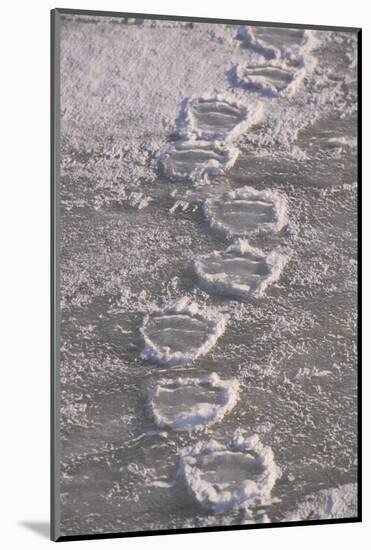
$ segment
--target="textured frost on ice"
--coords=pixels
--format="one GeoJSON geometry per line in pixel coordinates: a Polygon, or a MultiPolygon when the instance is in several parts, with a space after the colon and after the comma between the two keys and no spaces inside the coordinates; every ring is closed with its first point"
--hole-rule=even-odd
{"type": "Polygon", "coordinates": [[[194,268],[201,286],[209,292],[229,295],[241,298],[257,297],[261,296],[268,286],[279,279],[280,275],[288,260],[288,255],[274,250],[266,255],[261,250],[251,247],[246,240],[240,240],[221,252],[215,251],[209,254],[197,257],[194,261],[194,268]]]}
{"type": "Polygon", "coordinates": [[[189,493],[204,507],[218,513],[222,513],[235,508],[242,508],[246,510],[252,507],[270,503],[272,489],[281,472],[274,460],[274,455],[271,448],[262,444],[258,435],[248,436],[239,428],[228,445],[224,445],[214,440],[207,442],[199,442],[195,446],[185,448],[180,454],[180,472],[186,483],[189,493]]]}
{"type": "Polygon", "coordinates": [[[287,223],[287,201],[284,195],[275,190],[269,189],[261,191],[256,190],[251,187],[247,186],[242,188],[205,200],[204,205],[204,211],[207,219],[211,227],[220,231],[228,237],[246,237],[254,235],[280,231],[287,223]]]}
{"type": "Polygon", "coordinates": [[[228,317],[210,308],[201,310],[196,303],[190,302],[186,297],[173,304],[145,316],[141,330],[145,343],[145,347],[141,354],[142,358],[159,364],[174,365],[188,365],[198,357],[207,353],[214,345],[225,329],[228,317]]]}
{"type": "Polygon", "coordinates": [[[337,488],[333,488],[317,492],[306,497],[304,501],[300,503],[296,510],[287,517],[285,521],[295,521],[327,519],[352,518],[357,516],[357,484],[347,484],[337,488]]]}
{"type": "Polygon", "coordinates": [[[230,141],[246,130],[246,128],[257,121],[260,115],[261,108],[258,104],[251,101],[248,107],[245,103],[229,94],[222,95],[195,97],[189,99],[185,104],[178,122],[178,130],[185,136],[199,139],[212,140],[226,140],[230,141]]]}
{"type": "Polygon", "coordinates": [[[238,399],[238,382],[234,380],[222,380],[215,372],[210,375],[202,378],[178,378],[174,380],[160,380],[156,386],[150,389],[148,397],[150,410],[158,427],[163,428],[171,428],[175,430],[196,430],[221,420],[235,405],[238,399]]]}
{"type": "Polygon", "coordinates": [[[172,180],[176,181],[187,180],[194,180],[202,177],[206,175],[217,175],[232,167],[236,160],[239,152],[238,149],[230,145],[226,146],[217,142],[199,141],[195,140],[193,141],[181,141],[173,143],[164,149],[160,154],[158,158],[158,165],[161,172],[172,180]]]}

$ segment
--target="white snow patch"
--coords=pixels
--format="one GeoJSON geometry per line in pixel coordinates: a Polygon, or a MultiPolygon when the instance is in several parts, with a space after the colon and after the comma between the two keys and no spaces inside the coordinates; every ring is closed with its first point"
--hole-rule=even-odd
{"type": "Polygon", "coordinates": [[[173,487],[173,483],[167,482],[160,480],[156,480],[149,484],[151,486],[159,488],[169,488],[173,487]]]}
{"type": "Polygon", "coordinates": [[[145,346],[141,354],[141,358],[160,364],[172,366],[189,364],[200,356],[205,355],[215,344],[218,339],[224,332],[228,317],[211,308],[201,310],[196,302],[190,302],[188,298],[182,298],[175,303],[150,314],[145,317],[141,331],[145,342],[145,346]]]}
{"type": "Polygon", "coordinates": [[[235,433],[229,445],[224,445],[214,440],[207,442],[199,442],[193,447],[188,447],[181,451],[180,460],[180,473],[185,480],[189,493],[204,507],[212,510],[217,513],[222,513],[237,508],[248,509],[255,506],[269,504],[271,500],[271,492],[281,472],[274,460],[274,455],[271,448],[262,444],[257,433],[249,437],[239,428],[235,433]]]}
{"type": "Polygon", "coordinates": [[[178,200],[176,201],[175,201],[171,208],[169,210],[170,213],[172,214],[176,212],[177,210],[186,211],[190,205],[191,204],[187,201],[182,200],[178,200]]]}
{"type": "Polygon", "coordinates": [[[227,413],[231,411],[237,402],[239,386],[237,380],[222,380],[215,372],[210,375],[202,378],[178,378],[174,380],[160,380],[158,384],[149,390],[148,398],[150,410],[158,427],[163,428],[171,428],[175,430],[196,430],[221,420],[227,413]]]}
{"type": "Polygon", "coordinates": [[[141,192],[134,192],[134,191],[130,193],[128,197],[128,201],[131,206],[136,207],[139,211],[147,206],[148,206],[149,202],[153,200],[151,196],[146,196],[141,192]]]}

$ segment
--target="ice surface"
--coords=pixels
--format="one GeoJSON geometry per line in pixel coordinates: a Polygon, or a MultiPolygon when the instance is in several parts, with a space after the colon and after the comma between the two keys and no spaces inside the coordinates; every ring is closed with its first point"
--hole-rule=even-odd
{"type": "Polygon", "coordinates": [[[198,443],[193,447],[188,447],[181,452],[180,461],[180,473],[184,478],[189,492],[203,507],[211,509],[217,513],[223,513],[235,508],[242,508],[247,509],[256,505],[269,504],[272,490],[277,479],[280,475],[280,470],[275,463],[273,453],[270,447],[263,445],[257,435],[247,436],[241,429],[237,429],[231,441],[227,446],[213,440],[198,443]]]}
{"type": "Polygon", "coordinates": [[[296,521],[326,519],[353,518],[357,516],[357,484],[347,484],[340,487],[323,490],[308,496],[287,519],[287,521],[296,521]]]}
{"type": "Polygon", "coordinates": [[[201,311],[197,303],[191,303],[186,299],[182,299],[177,302],[145,317],[141,330],[145,343],[145,347],[141,354],[142,358],[161,364],[172,365],[187,365],[198,357],[207,353],[216,342],[225,329],[227,317],[210,308],[201,311]]]}
{"type": "Polygon", "coordinates": [[[248,186],[205,200],[204,211],[207,219],[211,227],[220,231],[228,237],[246,237],[258,234],[274,232],[280,231],[287,223],[287,201],[284,195],[275,190],[269,189],[258,191],[248,186]]]}
{"type": "Polygon", "coordinates": [[[154,387],[149,390],[149,406],[157,426],[161,428],[171,428],[177,430],[187,430],[198,429],[221,420],[236,404],[238,397],[238,384],[236,380],[222,380],[215,372],[209,376],[201,378],[180,378],[173,380],[162,380],[154,387]]]}
{"type": "Polygon", "coordinates": [[[205,175],[216,175],[221,173],[233,165],[238,155],[238,150],[231,146],[224,146],[220,143],[216,142],[198,141],[180,141],[172,144],[163,150],[160,154],[158,160],[160,171],[172,180],[194,180],[205,175]]]}
{"type": "Polygon", "coordinates": [[[241,298],[248,298],[253,295],[260,296],[270,284],[278,280],[282,271],[288,260],[288,256],[275,250],[267,254],[258,249],[251,247],[247,241],[241,240],[220,253],[216,251],[209,254],[197,257],[194,261],[194,268],[201,286],[210,292],[220,294],[225,294],[241,298]]]}

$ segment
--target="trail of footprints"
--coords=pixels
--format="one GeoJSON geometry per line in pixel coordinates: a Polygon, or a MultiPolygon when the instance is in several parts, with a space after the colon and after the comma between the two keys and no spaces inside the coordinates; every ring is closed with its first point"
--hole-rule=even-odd
{"type": "Polygon", "coordinates": [[[304,73],[303,69],[304,61],[302,53],[304,47],[310,42],[310,36],[307,31],[298,29],[288,29],[265,27],[247,28],[240,37],[247,46],[254,49],[261,54],[264,59],[261,64],[252,66],[236,65],[235,70],[235,81],[244,88],[264,95],[276,97],[282,94],[290,94],[295,92],[295,87],[301,80],[304,73]]]}
{"type": "MultiPolygon", "coordinates": [[[[204,201],[203,212],[211,230],[216,231],[231,243],[226,249],[194,258],[193,267],[199,285],[210,294],[216,293],[239,299],[246,299],[261,295],[270,284],[277,281],[288,259],[278,249],[266,253],[250,245],[247,239],[280,232],[288,224],[288,211],[286,197],[274,189],[259,190],[246,186],[239,189],[214,196],[204,201]]],[[[280,474],[271,448],[262,444],[257,434],[250,436],[238,428],[230,441],[223,444],[214,440],[203,441],[180,451],[180,470],[190,495],[204,507],[218,513],[241,507],[249,516],[251,506],[269,505],[271,491],[280,474]]],[[[158,157],[158,171],[173,181],[197,181],[209,175],[218,175],[232,167],[239,152],[232,141],[249,126],[251,113],[248,107],[230,96],[192,98],[186,103],[177,123],[179,139],[165,147],[158,157]]],[[[225,330],[229,318],[214,309],[201,310],[198,305],[184,298],[175,303],[144,317],[141,331],[145,345],[140,357],[151,362],[168,366],[186,366],[208,352],[225,330]]],[[[149,409],[157,426],[163,429],[197,431],[223,419],[238,402],[239,385],[237,380],[222,380],[216,372],[207,377],[162,379],[148,391],[149,409]]],[[[264,60],[260,66],[240,66],[236,68],[237,81],[243,87],[258,93],[278,96],[294,83],[299,74],[296,67],[282,64],[282,53],[291,49],[296,52],[306,43],[306,32],[300,30],[257,27],[249,30],[244,38],[247,44],[261,52],[264,60]]]]}

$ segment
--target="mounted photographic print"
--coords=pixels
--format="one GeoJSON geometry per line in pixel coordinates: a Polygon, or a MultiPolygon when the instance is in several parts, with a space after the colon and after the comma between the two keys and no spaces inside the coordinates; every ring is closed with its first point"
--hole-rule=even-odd
{"type": "Polygon", "coordinates": [[[360,373],[358,362],[358,210],[360,195],[360,79],[361,31],[357,29],[57,9],[52,16],[52,539],[61,540],[361,521],[359,445],[360,373]]]}

